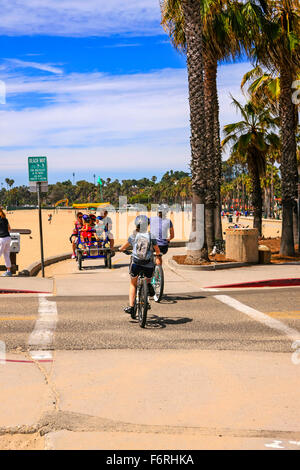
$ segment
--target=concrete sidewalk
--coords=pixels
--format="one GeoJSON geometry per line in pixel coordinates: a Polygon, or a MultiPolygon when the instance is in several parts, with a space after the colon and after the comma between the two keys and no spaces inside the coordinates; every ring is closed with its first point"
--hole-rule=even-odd
{"type": "Polygon", "coordinates": [[[145,351],[111,350],[92,351],[58,351],[51,371],[42,373],[36,365],[10,363],[0,369],[4,385],[0,391],[0,431],[8,430],[21,433],[41,431],[46,434],[46,449],[265,449],[275,440],[285,441],[284,448],[290,448],[300,438],[298,376],[288,354],[251,352],[221,351],[183,351],[153,350],[145,351]]]}
{"type": "MultiPolygon", "coordinates": [[[[28,278],[24,277],[0,278],[0,293],[17,293],[22,291],[36,293],[43,292],[61,296],[105,296],[128,295],[129,278],[128,271],[129,257],[122,253],[117,253],[113,260],[113,270],[105,269],[103,260],[88,260],[83,262],[83,270],[79,271],[75,260],[66,260],[45,268],[46,277],[44,280],[41,276],[28,278]]],[[[228,285],[232,289],[229,285],[279,279],[300,279],[300,265],[291,264],[273,265],[257,265],[211,271],[202,271],[184,269],[168,262],[175,255],[184,253],[184,248],[172,248],[164,258],[165,286],[165,294],[188,293],[200,291],[204,289],[215,288],[228,285]]]]}
{"type": "MultiPolygon", "coordinates": [[[[75,260],[68,260],[46,268],[46,275],[53,277],[55,284],[54,293],[59,296],[85,296],[92,295],[103,296],[128,295],[129,279],[128,271],[129,257],[122,253],[117,253],[113,260],[113,270],[104,269],[103,260],[84,261],[82,271],[78,270],[75,260]]],[[[172,248],[164,258],[165,286],[165,294],[186,293],[196,292],[209,288],[215,288],[220,285],[275,279],[281,279],[300,278],[300,265],[258,265],[214,271],[201,271],[181,269],[180,266],[169,265],[168,261],[174,255],[183,253],[184,248],[172,248]]]]}
{"type": "Polygon", "coordinates": [[[6,277],[0,277],[0,293],[28,293],[46,293],[53,294],[53,287],[54,283],[53,279],[46,278],[30,277],[22,277],[14,276],[10,278],[6,277]]]}

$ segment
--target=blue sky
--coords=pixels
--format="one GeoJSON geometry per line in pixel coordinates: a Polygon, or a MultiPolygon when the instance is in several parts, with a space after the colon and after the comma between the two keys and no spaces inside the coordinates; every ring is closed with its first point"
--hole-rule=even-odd
{"type": "MultiPolygon", "coordinates": [[[[93,182],[93,174],[103,177],[122,178],[160,175],[170,169],[187,170],[190,158],[188,93],[185,58],[174,50],[160,25],[159,0],[153,0],[79,0],[0,0],[2,14],[0,44],[0,78],[6,87],[6,102],[0,105],[0,184],[7,177],[14,178],[17,184],[27,184],[27,157],[33,155],[48,155],[49,182],[71,179],[74,171],[77,180],[85,178],[93,182]]],[[[219,70],[219,91],[222,125],[237,119],[235,111],[231,106],[230,93],[241,99],[240,83],[242,75],[251,67],[248,63],[222,65],[219,70]]]]}

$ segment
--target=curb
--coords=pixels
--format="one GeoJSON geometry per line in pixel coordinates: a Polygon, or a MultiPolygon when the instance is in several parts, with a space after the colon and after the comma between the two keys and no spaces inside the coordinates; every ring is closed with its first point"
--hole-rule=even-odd
{"type": "MultiPolygon", "coordinates": [[[[69,253],[65,253],[60,255],[56,255],[51,257],[46,258],[44,261],[45,266],[48,266],[64,260],[70,259],[72,254],[70,251],[69,253]]],[[[29,273],[28,275],[32,277],[32,276],[36,276],[41,269],[41,262],[36,262],[28,266],[24,271],[29,273]]]]}
{"type": "Polygon", "coordinates": [[[210,287],[217,288],[251,288],[274,287],[283,287],[296,286],[300,286],[300,278],[286,278],[284,279],[271,279],[267,280],[255,281],[240,283],[221,285],[212,286],[210,287]]]}
{"type": "Polygon", "coordinates": [[[204,265],[183,265],[179,264],[174,260],[169,258],[168,263],[168,264],[174,268],[185,270],[194,270],[213,271],[223,269],[229,269],[243,267],[249,266],[253,266],[253,263],[233,262],[223,263],[219,265],[220,264],[204,265]]]}
{"type": "Polygon", "coordinates": [[[169,248],[177,248],[186,247],[186,243],[187,245],[188,241],[171,241],[169,244],[169,248]]]}
{"type": "MultiPolygon", "coordinates": [[[[44,261],[45,267],[56,263],[62,261],[66,260],[71,258],[72,254],[72,252],[68,252],[70,253],[65,253],[60,255],[56,255],[51,257],[46,258],[44,261]]],[[[32,277],[37,275],[41,269],[41,262],[35,262],[22,271],[24,274],[24,276],[28,276],[32,277]]],[[[185,247],[187,242],[185,241],[176,241],[174,242],[170,242],[169,246],[170,248],[185,247]]],[[[118,245],[114,247],[117,248],[122,245],[118,245]]]]}
{"type": "Polygon", "coordinates": [[[22,289],[6,289],[0,288],[0,294],[46,294],[51,295],[51,292],[41,291],[37,291],[22,289]]]}

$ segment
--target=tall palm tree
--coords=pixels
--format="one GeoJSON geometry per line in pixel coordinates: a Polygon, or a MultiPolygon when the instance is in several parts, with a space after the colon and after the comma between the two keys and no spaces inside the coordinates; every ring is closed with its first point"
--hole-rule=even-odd
{"type": "MultiPolygon", "coordinates": [[[[242,87],[242,90],[245,85],[251,83],[247,90],[251,97],[252,102],[263,104],[270,109],[274,115],[279,116],[280,112],[279,102],[280,104],[280,78],[278,74],[267,73],[258,65],[243,76],[242,87]]],[[[294,244],[298,243],[298,228],[299,226],[297,204],[295,202],[294,206],[293,217],[294,244]]],[[[299,128],[298,123],[298,110],[297,106],[294,106],[296,140],[297,138],[297,133],[299,128]]],[[[272,177],[273,175],[273,165],[275,161],[281,162],[281,155],[279,151],[277,154],[273,155],[274,158],[270,161],[272,169],[272,177]]],[[[273,205],[273,198],[272,201],[271,214],[274,214],[273,205]]],[[[300,69],[297,78],[299,81],[300,77],[300,69]]],[[[273,182],[272,180],[271,189],[273,186],[273,182]]],[[[274,192],[271,190],[272,196],[274,192]]],[[[297,148],[298,153],[298,146],[296,142],[297,148]]]]}
{"type": "MultiPolygon", "coordinates": [[[[203,21],[202,37],[204,66],[204,87],[205,119],[206,127],[205,131],[206,143],[205,149],[206,153],[205,158],[207,162],[205,175],[206,181],[205,204],[207,241],[209,249],[213,246],[215,238],[222,238],[222,227],[220,213],[221,204],[220,197],[220,190],[222,174],[222,165],[220,139],[219,106],[217,88],[217,73],[218,61],[237,55],[240,51],[239,42],[233,33],[233,24],[238,25],[237,19],[233,22],[232,10],[237,8],[238,2],[230,1],[224,2],[220,0],[209,0],[197,3],[200,10],[203,21]]],[[[181,0],[162,0],[162,23],[169,35],[175,48],[185,53],[187,49],[186,37],[184,28],[185,22],[181,0]]]]}
{"type": "Polygon", "coordinates": [[[292,85],[299,72],[300,54],[300,32],[299,9],[299,0],[279,0],[266,2],[261,0],[249,0],[244,7],[245,12],[248,16],[249,24],[249,52],[271,71],[279,73],[280,87],[279,110],[281,125],[281,159],[282,205],[283,210],[282,227],[282,234],[280,251],[282,255],[294,256],[293,220],[293,213],[297,191],[297,182],[296,135],[297,123],[295,119],[295,106],[292,100],[292,85]]]}
{"type": "Polygon", "coordinates": [[[201,238],[199,223],[200,213],[200,207],[205,204],[205,196],[207,188],[207,169],[205,138],[205,119],[203,74],[204,70],[203,59],[203,26],[199,0],[181,0],[181,4],[184,23],[184,31],[186,43],[187,66],[188,72],[189,96],[191,135],[190,141],[191,147],[191,162],[193,201],[192,231],[187,253],[189,258],[195,260],[207,259],[208,255],[205,230],[201,238]]]}
{"type": "Polygon", "coordinates": [[[262,232],[262,194],[260,178],[265,174],[266,156],[274,147],[278,147],[279,143],[279,139],[277,135],[273,130],[278,124],[278,119],[272,117],[269,111],[261,107],[256,106],[250,101],[243,106],[235,99],[233,99],[233,103],[242,116],[242,121],[226,125],[224,129],[225,138],[222,143],[223,147],[230,142],[232,145],[231,150],[233,155],[236,154],[245,158],[247,164],[252,186],[252,202],[254,210],[254,228],[257,228],[260,236],[262,232]]]}

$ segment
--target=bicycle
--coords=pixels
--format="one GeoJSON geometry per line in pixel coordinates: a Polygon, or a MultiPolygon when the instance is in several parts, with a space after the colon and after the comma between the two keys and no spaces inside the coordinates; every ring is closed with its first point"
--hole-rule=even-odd
{"type": "Polygon", "coordinates": [[[164,289],[164,273],[162,265],[159,265],[155,264],[155,267],[152,279],[151,278],[151,283],[153,287],[155,292],[154,299],[155,302],[160,302],[162,298],[164,289]]]}
{"type": "MultiPolygon", "coordinates": [[[[142,271],[138,276],[136,294],[135,301],[133,309],[133,313],[131,314],[131,318],[135,320],[138,315],[138,321],[141,328],[145,327],[147,319],[147,312],[151,307],[149,302],[148,285],[147,279],[142,271]]],[[[131,255],[131,251],[126,250],[123,252],[127,255],[131,255]]]]}

